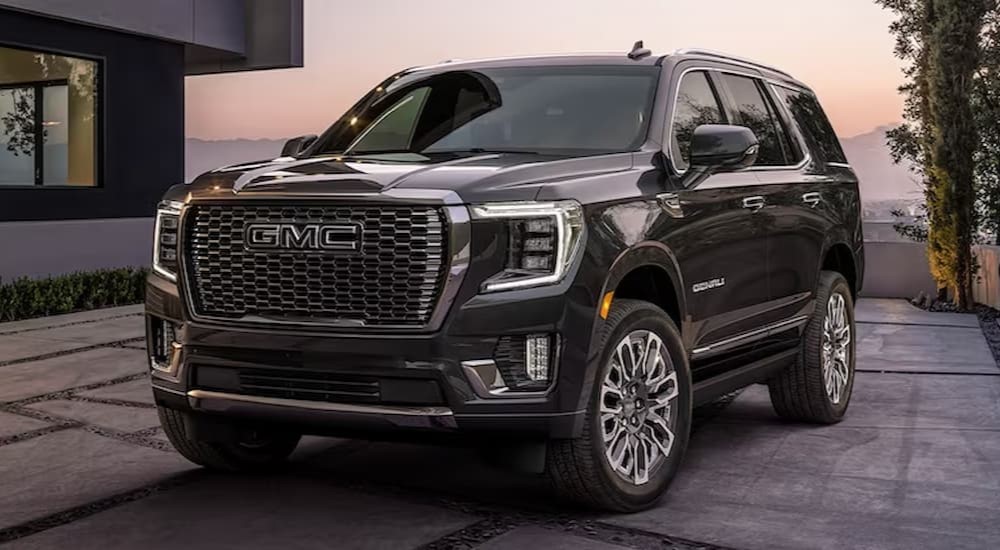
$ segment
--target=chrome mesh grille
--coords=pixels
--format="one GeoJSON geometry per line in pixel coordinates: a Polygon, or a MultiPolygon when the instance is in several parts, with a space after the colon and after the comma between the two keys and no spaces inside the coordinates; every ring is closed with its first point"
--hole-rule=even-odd
{"type": "Polygon", "coordinates": [[[236,205],[194,205],[186,216],[185,261],[195,315],[217,319],[376,326],[420,327],[428,323],[443,284],[446,256],[445,219],[440,208],[421,206],[369,205],[273,205],[240,204],[236,205]],[[292,250],[248,250],[244,245],[244,229],[248,223],[285,223],[360,224],[360,252],[345,254],[292,250]]]}

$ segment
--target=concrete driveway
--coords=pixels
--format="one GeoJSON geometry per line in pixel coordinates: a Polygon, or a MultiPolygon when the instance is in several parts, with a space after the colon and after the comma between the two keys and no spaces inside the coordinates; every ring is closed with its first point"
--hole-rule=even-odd
{"type": "Polygon", "coordinates": [[[567,510],[552,500],[541,478],[494,469],[472,450],[313,438],[303,442],[288,473],[260,478],[214,475],[192,467],[172,451],[159,429],[145,374],[141,310],[132,307],[0,325],[0,542],[15,548],[368,548],[542,548],[584,550],[623,548],[1000,548],[1000,375],[974,315],[922,313],[904,302],[866,300],[859,303],[859,371],[848,419],[834,427],[819,427],[781,422],[773,415],[764,387],[751,387],[732,402],[700,409],[688,456],[670,492],[657,509],[629,516],[596,516],[567,510]]]}

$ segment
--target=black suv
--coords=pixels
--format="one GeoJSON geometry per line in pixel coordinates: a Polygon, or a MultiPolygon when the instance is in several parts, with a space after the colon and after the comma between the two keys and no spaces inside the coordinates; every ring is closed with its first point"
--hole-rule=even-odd
{"type": "Polygon", "coordinates": [[[178,451],[197,464],[219,469],[257,470],[274,466],[292,453],[302,433],[372,438],[415,434],[426,442],[448,434],[491,445],[498,454],[518,448],[522,463],[545,471],[566,496],[597,507],[628,512],[653,505],[675,475],[688,442],[693,409],[752,383],[767,383],[775,411],[783,417],[822,424],[840,421],[847,408],[854,379],[854,300],[862,284],[863,252],[857,180],[812,90],[782,71],[739,58],[695,49],[655,57],[639,46],[628,54],[551,56],[450,62],[401,71],[375,87],[322,135],[291,139],[277,159],[221,168],[170,189],[157,210],[153,268],[145,299],[153,387],[164,430],[178,451]]]}

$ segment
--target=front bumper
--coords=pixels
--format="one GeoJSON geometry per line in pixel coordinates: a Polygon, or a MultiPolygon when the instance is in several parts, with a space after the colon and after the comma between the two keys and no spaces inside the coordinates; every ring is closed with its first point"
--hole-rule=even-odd
{"type": "Polygon", "coordinates": [[[160,405],[189,412],[255,420],[289,427],[304,433],[331,435],[365,435],[388,431],[427,431],[473,436],[483,434],[530,438],[574,438],[581,433],[585,405],[591,388],[588,374],[591,336],[596,318],[596,293],[576,281],[572,272],[561,285],[481,295],[473,288],[463,288],[438,330],[428,333],[382,333],[292,329],[277,327],[236,327],[191,320],[176,284],[151,274],[147,286],[147,339],[152,344],[154,322],[169,321],[176,327],[176,352],[167,369],[151,368],[155,398],[160,405]],[[299,369],[378,381],[394,395],[390,403],[331,402],[252,395],[203,383],[201,373],[220,373],[229,369],[281,369],[290,373],[299,369]],[[547,391],[526,394],[483,395],[482,387],[462,364],[492,359],[500,338],[540,333],[559,335],[553,379],[547,391]]]}

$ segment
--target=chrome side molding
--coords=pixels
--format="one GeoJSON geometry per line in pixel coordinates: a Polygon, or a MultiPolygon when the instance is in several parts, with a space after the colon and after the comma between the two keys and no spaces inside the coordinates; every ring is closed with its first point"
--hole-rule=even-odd
{"type": "Polygon", "coordinates": [[[802,315],[771,324],[757,329],[733,336],[705,346],[692,350],[692,356],[697,357],[702,357],[725,351],[745,342],[764,338],[777,331],[782,330],[787,330],[805,325],[810,319],[810,315],[802,315]]]}

